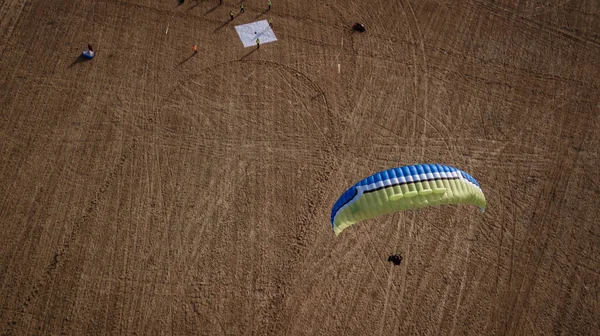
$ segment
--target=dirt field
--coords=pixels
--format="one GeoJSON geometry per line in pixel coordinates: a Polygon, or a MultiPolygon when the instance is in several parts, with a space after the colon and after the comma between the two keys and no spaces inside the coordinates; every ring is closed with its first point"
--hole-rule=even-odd
{"type": "Polygon", "coordinates": [[[229,21],[228,11],[239,12],[238,2],[155,0],[3,0],[0,9],[0,333],[8,335],[508,335],[600,335],[600,3],[596,0],[492,0],[303,1],[273,0],[273,10],[266,12],[266,0],[246,0],[246,12],[229,21]],[[484,215],[472,206],[447,206],[404,212],[365,221],[335,237],[329,222],[331,206],[346,188],[378,170],[416,163],[443,163],[463,169],[479,180],[489,203],[484,215]],[[272,17],[278,42],[244,49],[233,26],[272,17]],[[77,57],[89,42],[97,49],[96,59],[85,62],[77,57]],[[394,251],[405,257],[400,267],[386,261],[394,251]],[[367,33],[352,33],[349,28],[356,20],[365,24],[367,33]],[[192,56],[192,44],[198,44],[199,54],[192,56]]]}

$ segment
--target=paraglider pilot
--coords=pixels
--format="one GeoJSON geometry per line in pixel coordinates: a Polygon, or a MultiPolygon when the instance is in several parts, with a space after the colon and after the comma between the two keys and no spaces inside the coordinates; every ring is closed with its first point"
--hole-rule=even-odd
{"type": "Polygon", "coordinates": [[[388,258],[388,262],[392,262],[395,265],[400,265],[402,261],[402,256],[395,254],[394,255],[390,255],[388,258]]]}

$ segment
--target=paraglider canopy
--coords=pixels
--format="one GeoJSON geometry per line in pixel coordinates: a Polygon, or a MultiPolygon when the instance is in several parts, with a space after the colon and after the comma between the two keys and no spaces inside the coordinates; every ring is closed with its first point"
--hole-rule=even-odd
{"type": "Polygon", "coordinates": [[[361,221],[394,212],[447,204],[474,204],[483,211],[486,205],[485,197],[479,184],[473,177],[461,170],[448,166],[436,164],[420,164],[389,169],[372,175],[360,181],[345,191],[335,203],[332,208],[331,217],[331,225],[336,235],[340,234],[344,229],[361,221]]]}

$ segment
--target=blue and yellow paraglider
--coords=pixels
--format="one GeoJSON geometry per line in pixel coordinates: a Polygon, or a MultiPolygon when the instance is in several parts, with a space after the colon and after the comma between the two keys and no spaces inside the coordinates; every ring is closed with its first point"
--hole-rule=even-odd
{"type": "Polygon", "coordinates": [[[396,168],[377,173],[364,179],[345,191],[333,206],[331,216],[331,224],[336,235],[340,234],[344,229],[363,220],[394,212],[445,204],[472,204],[477,206],[483,211],[485,210],[486,200],[478,182],[474,178],[462,171],[453,167],[436,164],[421,164],[396,168]]]}

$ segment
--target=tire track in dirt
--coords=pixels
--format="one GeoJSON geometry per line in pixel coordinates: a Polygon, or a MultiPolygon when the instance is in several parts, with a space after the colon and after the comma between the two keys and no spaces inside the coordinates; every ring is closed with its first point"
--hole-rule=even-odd
{"type": "MultiPolygon", "coordinates": [[[[511,240],[510,242],[511,248],[509,256],[510,260],[509,271],[509,283],[511,282],[513,262],[513,249],[514,249],[516,229],[515,225],[514,210],[509,207],[509,203],[515,206],[516,202],[510,198],[500,196],[501,202],[496,205],[496,209],[501,205],[506,213],[511,214],[511,240]]],[[[504,238],[504,234],[506,230],[504,221],[501,221],[499,230],[500,232],[496,256],[496,269],[494,281],[495,294],[497,298],[500,297],[499,287],[498,286],[501,275],[501,267],[502,253],[504,238]]],[[[512,163],[512,167],[519,165],[519,162],[515,162],[515,160],[507,159],[503,156],[509,148],[509,143],[512,147],[515,143],[505,141],[502,146],[498,148],[495,152],[490,152],[490,162],[493,162],[497,166],[496,162],[507,162],[507,164],[512,163]]],[[[496,305],[492,313],[493,317],[497,315],[501,305],[496,305]]],[[[512,184],[507,184],[508,189],[512,188],[512,184]]],[[[526,163],[531,165],[531,159],[526,163]]],[[[483,148],[489,148],[489,146],[483,146],[483,148]]]]}
{"type": "MultiPolygon", "coordinates": [[[[331,127],[327,141],[328,158],[322,171],[326,172],[319,182],[319,185],[326,185],[339,171],[344,156],[340,155],[345,147],[347,142],[352,136],[348,131],[350,123],[344,118],[337,118],[334,123],[333,117],[334,113],[327,99],[325,92],[321,90],[324,98],[327,102],[326,104],[331,127]]],[[[308,274],[314,274],[315,270],[307,266],[312,261],[318,265],[324,260],[330,257],[332,254],[316,261],[312,260],[311,258],[315,251],[321,244],[324,238],[323,236],[319,236],[311,240],[312,244],[307,250],[304,256],[304,261],[298,268],[303,271],[297,278],[294,283],[294,287],[300,288],[297,283],[306,279],[308,274]]],[[[357,72],[357,53],[352,32],[347,29],[339,28],[349,42],[342,46],[338,57],[347,54],[345,50],[349,49],[349,64],[348,68],[350,73],[349,77],[354,78],[357,72]]],[[[351,112],[341,114],[336,112],[335,115],[344,115],[348,114],[352,115],[358,107],[355,102],[360,100],[366,88],[362,87],[361,93],[353,99],[350,95],[351,90],[347,89],[343,91],[345,95],[344,103],[340,107],[340,111],[349,111],[351,112]]],[[[285,330],[284,334],[288,335],[293,325],[292,321],[297,315],[301,305],[293,303],[289,300],[295,296],[293,292],[285,302],[284,306],[294,305],[290,313],[283,325],[279,330],[285,330]]],[[[320,188],[321,192],[318,200],[313,201],[310,219],[318,218],[317,211],[323,208],[323,204],[327,198],[323,188],[320,188]]],[[[329,6],[338,16],[343,21],[343,16],[342,11],[333,4],[329,6]]],[[[345,249],[344,256],[353,252],[355,248],[345,249]]],[[[348,88],[352,85],[352,81],[346,81],[343,85],[348,88]]],[[[325,269],[330,269],[336,265],[332,265],[325,269]]],[[[319,86],[315,81],[314,85],[319,86]]]]}
{"type": "MultiPolygon", "coordinates": [[[[518,287],[515,297],[511,299],[511,312],[504,330],[509,335],[514,335],[520,326],[522,314],[528,301],[532,289],[536,283],[539,269],[547,251],[548,241],[552,233],[556,231],[559,224],[557,221],[549,221],[548,219],[556,214],[564,203],[565,192],[578,159],[583,144],[588,133],[594,129],[593,109],[590,109],[588,113],[578,118],[574,118],[568,114],[564,115],[561,125],[556,150],[556,164],[550,173],[537,200],[533,213],[530,220],[531,225],[527,232],[522,245],[518,254],[523,256],[525,260],[521,263],[532,267],[531,271],[525,274],[518,287]],[[534,249],[528,253],[524,254],[528,249],[534,249]],[[549,222],[552,226],[546,227],[549,222]]],[[[515,253],[512,245],[511,254],[515,253]]]]}
{"type": "MultiPolygon", "coordinates": [[[[126,152],[122,154],[119,160],[97,191],[85,210],[83,216],[78,219],[72,226],[69,232],[64,235],[61,243],[55,251],[51,261],[45,268],[41,278],[36,281],[26,296],[24,301],[19,311],[22,318],[27,312],[30,305],[56,276],[56,271],[63,263],[71,261],[73,245],[76,245],[78,238],[82,237],[82,233],[88,221],[92,220],[98,209],[98,204],[104,200],[106,191],[112,186],[113,182],[120,173],[125,163],[131,156],[135,150],[136,142],[133,140],[126,152]]],[[[21,319],[13,319],[7,323],[2,334],[6,335],[13,335],[15,329],[21,321],[21,319]]],[[[75,274],[81,274],[82,263],[75,263],[75,274]]],[[[66,325],[63,325],[63,329],[68,329],[66,325]]]]}
{"type": "Polygon", "coordinates": [[[592,49],[600,49],[600,41],[576,35],[568,30],[555,26],[548,22],[538,22],[527,17],[523,14],[509,9],[501,5],[489,2],[485,3],[480,0],[470,0],[470,2],[480,7],[488,10],[492,14],[502,19],[506,19],[508,17],[522,24],[533,31],[542,31],[559,38],[566,38],[576,43],[581,46],[592,49]]]}
{"type": "MultiPolygon", "coordinates": [[[[421,117],[426,121],[428,118],[428,91],[429,75],[427,59],[425,49],[424,36],[421,30],[420,25],[414,11],[410,1],[406,0],[406,5],[410,12],[410,17],[405,9],[402,0],[400,3],[404,14],[408,21],[416,28],[417,34],[411,33],[418,42],[420,50],[422,62],[422,85],[424,93],[423,94],[423,108],[421,117]]],[[[425,138],[427,135],[427,122],[425,122],[423,126],[423,133],[421,137],[422,145],[421,160],[424,161],[425,145],[425,138]]],[[[418,83],[414,84],[418,87],[418,83]]]]}
{"type": "MultiPolygon", "coordinates": [[[[521,158],[514,154],[507,153],[509,149],[513,149],[514,146],[526,146],[532,149],[538,148],[527,144],[519,143],[518,139],[523,137],[521,133],[512,140],[502,141],[503,145],[494,152],[488,152],[489,156],[488,162],[497,167],[505,167],[516,171],[519,167],[527,165],[538,165],[542,166],[550,164],[549,159],[545,158],[540,158],[529,156],[521,158]]],[[[519,209],[522,214],[524,205],[511,198],[500,195],[501,202],[496,204],[496,208],[501,206],[505,214],[510,214],[510,242],[508,268],[508,277],[507,281],[509,290],[512,285],[513,279],[514,259],[515,253],[514,249],[516,241],[516,228],[515,209],[519,209]]],[[[500,234],[498,240],[496,268],[494,282],[495,294],[497,298],[502,297],[499,286],[501,275],[502,257],[502,252],[504,245],[505,233],[507,230],[505,226],[505,221],[500,221],[500,234]]],[[[547,102],[541,110],[553,113],[557,110],[570,102],[568,99],[552,108],[551,108],[559,97],[564,97],[564,93],[547,102]]],[[[497,320],[501,309],[501,305],[496,305],[492,312],[493,320],[497,320]]],[[[514,182],[507,182],[507,189],[515,188],[514,182]]],[[[490,146],[484,144],[483,148],[489,148],[490,146]]],[[[486,139],[475,139],[484,141],[486,139]]]]}
{"type": "MultiPolygon", "coordinates": [[[[307,206],[307,210],[305,214],[300,215],[298,222],[293,224],[297,231],[294,238],[295,242],[292,245],[293,256],[290,262],[290,273],[280,279],[279,282],[285,284],[290,284],[290,288],[295,288],[297,281],[302,281],[304,277],[298,275],[292,270],[297,268],[301,270],[305,267],[293,267],[302,260],[303,252],[310,253],[311,249],[307,246],[309,242],[315,242],[314,235],[316,230],[313,226],[305,224],[314,223],[319,216],[321,206],[326,198],[326,188],[323,188],[329,181],[334,171],[334,167],[338,162],[334,154],[339,151],[336,139],[338,134],[336,125],[333,121],[332,111],[325,92],[316,82],[306,75],[299,71],[286,65],[272,61],[248,61],[269,66],[275,65],[283,69],[297,77],[303,78],[322,98],[327,114],[327,119],[324,124],[327,125],[328,133],[331,135],[328,137],[319,129],[323,138],[324,149],[323,150],[324,166],[317,170],[317,175],[314,180],[315,185],[313,189],[317,192],[315,196],[310,198],[307,206]]],[[[272,325],[274,330],[285,330],[286,324],[289,328],[291,324],[289,320],[294,317],[294,313],[289,315],[289,319],[283,316],[278,315],[282,307],[271,306],[272,325]]],[[[306,110],[310,118],[316,123],[310,111],[306,110]]],[[[283,299],[280,305],[285,307],[288,303],[283,299]]],[[[317,245],[313,243],[313,247],[317,245]]]]}
{"type": "MultiPolygon", "coordinates": [[[[515,224],[514,209],[510,209],[508,205],[505,205],[506,214],[507,213],[511,214],[510,223],[511,221],[511,236],[509,257],[508,278],[509,289],[512,283],[514,259],[514,251],[516,236],[516,229],[515,224]]],[[[500,258],[505,229],[504,225],[504,221],[501,222],[501,233],[500,242],[497,255],[498,259],[498,265],[495,282],[497,286],[500,274],[499,269],[501,264],[499,261],[502,259],[500,258]]],[[[515,170],[516,170],[521,163],[513,159],[507,160],[503,160],[499,159],[500,155],[504,153],[508,147],[508,142],[506,142],[504,146],[493,157],[495,158],[491,161],[504,161],[512,164],[515,170]]],[[[552,112],[561,107],[569,103],[568,99],[552,109],[549,108],[551,107],[559,96],[548,102],[542,110],[548,110],[552,112]]],[[[503,197],[504,201],[503,204],[513,203],[512,206],[516,206],[515,201],[509,198],[503,197]]],[[[532,164],[536,162],[530,158],[528,163],[532,164]]],[[[521,138],[522,136],[517,137],[521,138]]]]}
{"type": "MultiPolygon", "coordinates": [[[[277,292],[288,287],[293,289],[296,282],[302,280],[294,270],[303,268],[294,267],[301,260],[309,241],[315,241],[311,238],[317,228],[308,224],[314,222],[320,212],[321,205],[324,200],[326,188],[324,188],[334,170],[332,168],[336,161],[333,153],[337,152],[335,138],[336,127],[333,121],[332,109],[325,92],[316,81],[294,68],[275,61],[265,60],[235,60],[221,63],[204,68],[176,86],[167,94],[161,105],[170,100],[175,93],[186,82],[210,72],[217,72],[240,63],[245,70],[255,67],[272,69],[274,75],[278,76],[279,80],[289,84],[292,96],[298,101],[300,88],[294,86],[291,79],[302,82],[309,89],[317,93],[313,98],[320,100],[326,112],[325,120],[316,121],[306,105],[299,101],[306,115],[301,120],[308,128],[312,122],[317,129],[321,143],[322,167],[317,170],[313,180],[315,195],[309,198],[306,208],[290,226],[293,230],[293,239],[290,245],[291,258],[288,259],[282,273],[276,275],[278,283],[282,285],[274,292],[267,308],[261,312],[261,317],[257,324],[261,329],[284,330],[287,317],[281,314],[282,306],[286,305],[285,300],[277,298],[283,294],[277,292]]],[[[293,318],[293,314],[289,314],[289,318],[293,318]]]]}
{"type": "Polygon", "coordinates": [[[18,26],[21,20],[23,12],[27,12],[29,8],[31,8],[33,1],[31,0],[27,1],[11,0],[7,0],[0,5],[0,36],[2,37],[0,40],[0,55],[3,55],[5,50],[9,43],[8,43],[12,36],[15,28],[18,26]]]}
{"type": "MultiPolygon", "coordinates": [[[[22,158],[13,173],[8,180],[12,181],[9,187],[7,183],[8,190],[13,194],[18,194],[18,183],[23,181],[18,177],[23,175],[30,157],[36,152],[34,148],[38,149],[46,143],[60,135],[53,132],[54,130],[47,129],[43,126],[36,119],[32,119],[35,121],[31,124],[37,125],[32,132],[33,136],[27,137],[27,142],[20,146],[22,158]],[[47,139],[37,135],[47,133],[47,139]]],[[[48,100],[48,96],[52,95],[48,92],[44,92],[29,101],[31,111],[37,111],[39,106],[43,106],[48,100]]],[[[25,226],[25,234],[20,236],[19,240],[17,240],[17,245],[13,245],[18,249],[20,249],[19,243],[25,242],[21,240],[28,236],[30,232],[34,231],[40,232],[31,228],[31,224],[25,226]]],[[[7,269],[13,269],[14,262],[17,258],[17,254],[13,253],[6,265],[7,269]]],[[[53,171],[48,170],[42,178],[42,180],[47,180],[48,177],[54,175],[53,171]]],[[[16,320],[8,321],[8,330],[12,330],[12,326],[14,325],[16,320]]],[[[16,121],[9,123],[17,125],[22,124],[22,121],[16,121]]],[[[47,188],[51,183],[47,183],[41,190],[47,188]]],[[[39,241],[41,233],[38,233],[37,241],[39,241]]],[[[5,198],[3,203],[8,202],[9,198],[5,198]]],[[[19,117],[26,119],[21,113],[19,117]]],[[[46,82],[51,82],[48,78],[46,82]]],[[[30,217],[28,221],[33,220],[30,217]]],[[[0,279],[4,279],[1,275],[0,279]]],[[[2,209],[7,208],[3,206],[2,209]]],[[[24,311],[22,309],[18,311],[24,311]]]]}
{"type": "MultiPolygon", "coordinates": [[[[459,319],[459,313],[464,296],[463,294],[465,286],[467,275],[468,270],[469,269],[465,268],[462,274],[460,282],[460,287],[457,300],[455,310],[454,308],[453,321],[452,326],[450,330],[450,335],[454,335],[456,329],[456,325],[459,319]]],[[[466,258],[460,261],[470,260],[469,258],[471,251],[471,244],[469,241],[465,244],[466,254],[466,258]]],[[[469,225],[467,232],[467,236],[471,236],[471,233],[473,229],[473,225],[469,225]]],[[[457,258],[452,261],[451,267],[454,268],[455,262],[460,258],[457,258]]]]}

